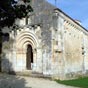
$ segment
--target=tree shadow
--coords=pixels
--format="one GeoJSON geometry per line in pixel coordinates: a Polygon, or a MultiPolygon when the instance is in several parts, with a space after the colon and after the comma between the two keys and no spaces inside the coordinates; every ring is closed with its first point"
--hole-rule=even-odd
{"type": "Polygon", "coordinates": [[[5,54],[4,53],[2,60],[2,65],[1,63],[2,67],[2,70],[4,73],[0,73],[0,88],[33,88],[31,87],[26,85],[27,83],[25,78],[21,76],[16,76],[15,73],[16,75],[15,71],[13,71],[12,67],[12,63],[8,60],[5,54]],[[15,74],[13,75],[9,75],[9,74],[15,74]],[[8,74],[7,74],[6,73],[10,73],[8,74]],[[11,72],[10,70],[11,68],[11,72]]]}

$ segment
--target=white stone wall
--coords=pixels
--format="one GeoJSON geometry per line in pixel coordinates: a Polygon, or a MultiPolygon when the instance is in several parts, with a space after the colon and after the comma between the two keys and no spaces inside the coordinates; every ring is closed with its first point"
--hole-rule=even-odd
{"type": "Polygon", "coordinates": [[[52,73],[54,77],[57,77],[61,79],[66,78],[73,77],[85,74],[86,72],[87,74],[88,65],[87,61],[88,57],[87,55],[88,51],[87,53],[88,43],[87,45],[88,39],[88,32],[80,26],[80,23],[79,25],[74,21],[62,13],[58,11],[55,12],[56,16],[58,16],[56,21],[57,25],[58,26],[54,28],[54,27],[51,28],[52,36],[52,72],[54,73],[52,73]]]}
{"type": "Polygon", "coordinates": [[[68,28],[70,29],[65,29],[65,31],[64,36],[65,36],[64,40],[65,54],[65,58],[66,70],[65,70],[67,73],[72,72],[81,71],[82,69],[82,63],[83,59],[82,50],[82,36],[80,31],[77,30],[79,29],[74,29],[76,28],[72,29],[68,28]]]}
{"type": "Polygon", "coordinates": [[[88,65],[87,60],[87,45],[88,47],[87,43],[88,39],[87,36],[88,38],[88,32],[84,29],[78,25],[73,21],[65,16],[63,16],[64,20],[64,26],[63,24],[64,28],[64,35],[63,33],[64,39],[64,54],[65,66],[64,70],[65,68],[65,75],[68,77],[73,77],[85,74],[86,73],[87,65],[88,65]]]}
{"type": "Polygon", "coordinates": [[[87,35],[83,35],[83,54],[84,52],[83,59],[83,68],[84,74],[87,70],[88,72],[88,36],[87,35]]]}

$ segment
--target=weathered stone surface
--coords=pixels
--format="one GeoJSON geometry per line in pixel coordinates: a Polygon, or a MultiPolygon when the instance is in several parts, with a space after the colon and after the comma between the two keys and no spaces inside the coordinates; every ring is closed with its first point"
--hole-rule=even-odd
{"type": "MultiPolygon", "coordinates": [[[[81,75],[87,74],[88,68],[88,44],[87,46],[88,40],[88,33],[82,26],[77,23],[72,19],[60,10],[58,9],[54,9],[56,8],[44,0],[32,0],[32,5],[34,9],[34,14],[33,12],[29,18],[28,17],[29,24],[26,24],[25,19],[24,21],[25,18],[18,21],[18,24],[17,22],[15,23],[19,25],[15,31],[13,30],[8,31],[8,32],[10,35],[10,39],[9,41],[5,43],[4,41],[3,46],[3,53],[5,53],[6,57],[2,56],[2,71],[9,71],[13,71],[11,70],[23,72],[24,71],[31,70],[34,72],[41,73],[44,75],[49,75],[56,78],[63,79],[69,78],[81,75]],[[31,62],[29,63],[31,67],[30,68],[32,69],[27,69],[27,47],[29,44],[32,48],[33,49],[28,52],[31,53],[29,56],[31,60],[31,62]],[[32,55],[32,54],[33,54],[33,58],[32,55]],[[8,64],[7,62],[8,59],[8,64]]],[[[3,29],[3,32],[5,32],[5,29],[3,29]]]]}

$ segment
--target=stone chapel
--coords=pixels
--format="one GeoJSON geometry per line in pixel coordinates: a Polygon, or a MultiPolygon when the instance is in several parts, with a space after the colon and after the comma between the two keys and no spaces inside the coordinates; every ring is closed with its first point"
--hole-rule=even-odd
{"type": "Polygon", "coordinates": [[[2,72],[12,72],[10,71],[19,72],[26,72],[31,71],[31,75],[33,73],[41,74],[45,76],[48,76],[60,79],[65,79],[75,77],[82,75],[87,75],[88,71],[88,30],[81,26],[81,24],[70,17],[58,8],[55,7],[45,0],[32,0],[31,4],[34,11],[31,13],[25,18],[19,20],[17,18],[12,28],[11,29],[6,27],[4,28],[3,29],[3,33],[6,33],[7,35],[6,40],[4,43],[3,41],[2,52],[1,66],[2,72]]]}

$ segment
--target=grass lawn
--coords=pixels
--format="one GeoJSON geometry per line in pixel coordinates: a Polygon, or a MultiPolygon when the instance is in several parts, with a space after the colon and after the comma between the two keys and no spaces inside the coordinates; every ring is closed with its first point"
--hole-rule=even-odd
{"type": "Polygon", "coordinates": [[[57,82],[63,84],[76,87],[84,88],[88,88],[88,77],[83,77],[85,78],[80,78],[72,80],[63,80],[65,81],[56,80],[57,82]]]}

